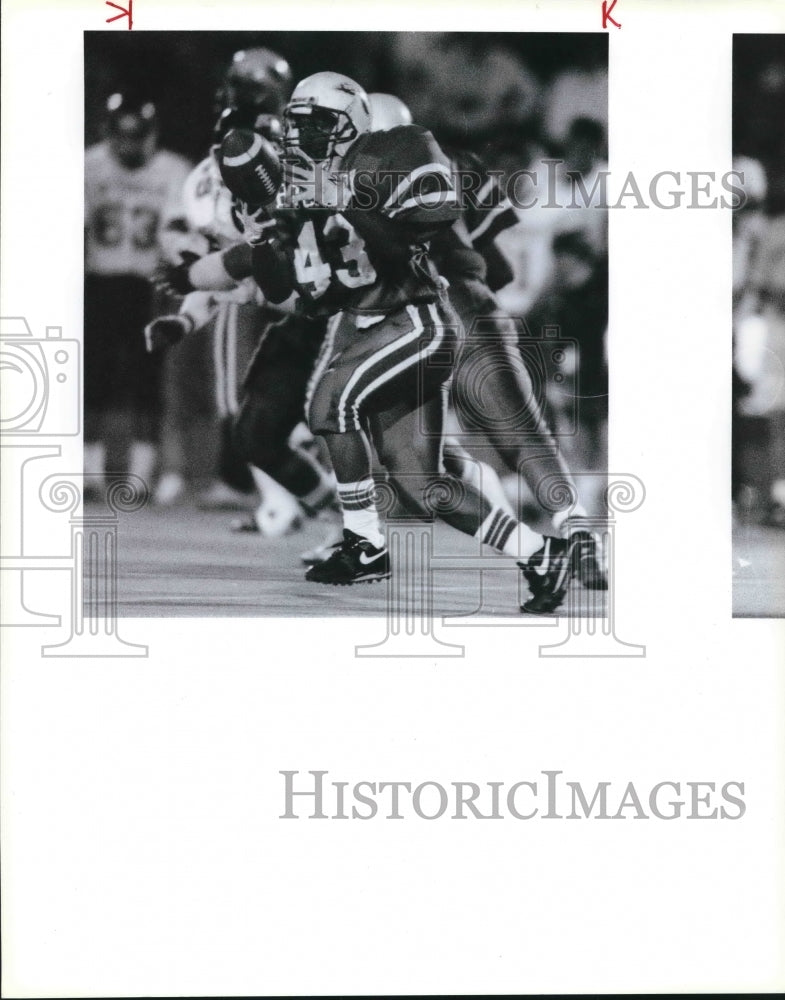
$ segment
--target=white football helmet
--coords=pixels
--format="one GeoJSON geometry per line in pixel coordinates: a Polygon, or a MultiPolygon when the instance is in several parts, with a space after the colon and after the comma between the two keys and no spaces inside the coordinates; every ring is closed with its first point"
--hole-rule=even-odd
{"type": "Polygon", "coordinates": [[[372,122],[371,130],[375,132],[388,130],[398,126],[411,125],[413,120],[411,113],[406,104],[396,96],[386,93],[370,93],[369,98],[372,122]]]}
{"type": "Polygon", "coordinates": [[[371,114],[368,96],[363,88],[353,80],[341,74],[332,72],[319,72],[298,83],[284,112],[284,155],[294,158],[303,155],[310,160],[330,166],[333,160],[344,155],[359,136],[371,130],[371,114]]]}

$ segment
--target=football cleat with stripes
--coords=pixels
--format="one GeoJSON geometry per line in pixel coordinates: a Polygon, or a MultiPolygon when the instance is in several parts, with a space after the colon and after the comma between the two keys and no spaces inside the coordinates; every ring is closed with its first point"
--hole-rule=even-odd
{"type": "Polygon", "coordinates": [[[367,539],[347,529],[343,529],[343,542],[334,547],[332,554],[325,560],[312,566],[306,573],[306,580],[331,585],[348,585],[365,582],[370,583],[387,579],[391,575],[388,549],[384,546],[379,548],[367,539]]]}
{"type": "Polygon", "coordinates": [[[598,535],[588,529],[587,519],[579,516],[572,516],[565,521],[561,530],[563,536],[569,538],[576,534],[580,535],[582,542],[575,573],[576,579],[587,589],[608,591],[608,574],[603,564],[602,553],[602,548],[598,535]]]}
{"type": "Polygon", "coordinates": [[[572,578],[576,575],[582,549],[586,543],[586,539],[591,537],[588,532],[575,532],[567,539],[545,536],[545,545],[527,560],[518,563],[531,593],[530,599],[521,605],[521,611],[529,613],[549,613],[558,609],[563,602],[572,578]]]}

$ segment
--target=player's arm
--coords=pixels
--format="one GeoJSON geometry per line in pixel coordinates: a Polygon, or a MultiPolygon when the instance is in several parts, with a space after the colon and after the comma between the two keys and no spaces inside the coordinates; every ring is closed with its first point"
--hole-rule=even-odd
{"type": "Polygon", "coordinates": [[[496,237],[519,222],[518,216],[503,188],[497,175],[488,171],[480,159],[472,155],[464,158],[460,165],[462,169],[469,168],[480,182],[477,192],[470,189],[466,198],[464,219],[470,243],[485,259],[487,268],[486,282],[493,292],[513,281],[514,275],[509,263],[496,244],[496,237]]]}
{"type": "Polygon", "coordinates": [[[293,269],[285,252],[271,241],[252,246],[252,275],[267,300],[277,305],[281,304],[291,297],[296,291],[293,269]]]}
{"type": "Polygon", "coordinates": [[[495,292],[504,287],[514,280],[515,275],[507,259],[495,243],[492,242],[480,252],[486,263],[487,270],[486,275],[486,282],[491,291],[495,292]]]}
{"type": "Polygon", "coordinates": [[[281,305],[291,298],[297,291],[296,277],[293,265],[284,245],[287,233],[284,219],[266,213],[255,225],[244,220],[246,245],[250,253],[251,274],[262,292],[266,300],[276,305],[281,305]]]}
{"type": "Polygon", "coordinates": [[[246,244],[201,256],[185,251],[180,253],[181,260],[179,264],[161,263],[155,271],[152,279],[155,286],[160,292],[176,296],[184,296],[195,291],[228,291],[234,288],[241,279],[250,275],[250,254],[246,244]],[[247,272],[239,278],[246,258],[249,262],[245,265],[247,272]]]}

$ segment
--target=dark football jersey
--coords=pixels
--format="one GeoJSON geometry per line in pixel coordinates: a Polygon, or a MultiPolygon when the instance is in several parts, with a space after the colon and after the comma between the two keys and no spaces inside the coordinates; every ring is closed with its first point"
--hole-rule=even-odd
{"type": "Polygon", "coordinates": [[[377,280],[377,274],[368,256],[364,243],[343,215],[325,209],[276,209],[276,217],[283,236],[282,243],[290,262],[294,286],[300,297],[304,311],[313,316],[330,315],[348,308],[356,291],[373,285],[377,280]]]}
{"type": "Polygon", "coordinates": [[[452,152],[451,158],[457,181],[462,217],[449,232],[440,234],[433,242],[433,258],[440,272],[453,284],[462,280],[481,280],[495,290],[512,280],[512,272],[494,242],[497,235],[518,222],[518,218],[497,176],[490,172],[477,156],[464,152],[452,152]]]}
{"type": "Polygon", "coordinates": [[[453,161],[458,172],[469,174],[472,179],[472,186],[461,184],[466,193],[462,199],[463,217],[471,245],[481,253],[485,253],[485,248],[504,230],[518,223],[518,217],[501,183],[498,175],[490,172],[483,162],[473,154],[463,152],[453,154],[453,161]]]}
{"type": "Polygon", "coordinates": [[[444,285],[429,256],[429,239],[441,228],[448,227],[461,216],[449,163],[430,133],[417,126],[403,126],[388,131],[363,135],[355,142],[340,165],[349,182],[350,197],[341,214],[318,208],[278,209],[276,214],[285,232],[284,245],[292,265],[297,289],[311,314],[345,311],[376,315],[394,312],[406,305],[435,301],[444,285]]]}

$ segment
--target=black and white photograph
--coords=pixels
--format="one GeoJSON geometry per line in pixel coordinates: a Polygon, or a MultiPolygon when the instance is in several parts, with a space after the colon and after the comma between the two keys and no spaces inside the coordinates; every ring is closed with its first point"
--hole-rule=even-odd
{"type": "Polygon", "coordinates": [[[783,290],[785,7],[775,0],[377,0],[259,4],[257,0],[4,0],[3,21],[0,325],[0,828],[3,997],[526,996],[780,994],[785,986],[783,623],[783,290]]]}
{"type": "Polygon", "coordinates": [[[733,316],[734,338],[733,398],[734,615],[750,617],[785,617],[785,124],[781,110],[785,101],[785,35],[735,35],[733,53],[733,141],[734,167],[743,177],[745,204],[734,215],[733,244],[733,316]]]}
{"type": "Polygon", "coordinates": [[[423,572],[435,614],[550,614],[562,607],[571,586],[571,613],[604,614],[608,385],[606,339],[608,308],[607,204],[596,185],[607,164],[607,37],[596,33],[152,32],[122,35],[109,31],[85,34],[85,466],[87,499],[101,504],[106,486],[125,474],[150,496],[147,508],[130,516],[120,544],[119,609],[123,615],[384,615],[389,587],[356,587],[423,572]],[[397,568],[386,532],[390,524],[430,523],[428,565],[397,568]]]}

